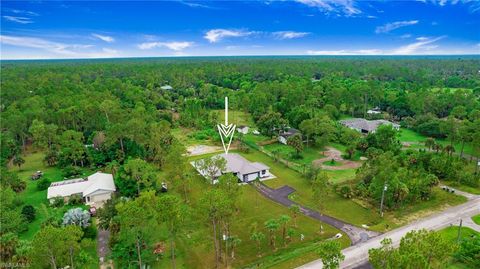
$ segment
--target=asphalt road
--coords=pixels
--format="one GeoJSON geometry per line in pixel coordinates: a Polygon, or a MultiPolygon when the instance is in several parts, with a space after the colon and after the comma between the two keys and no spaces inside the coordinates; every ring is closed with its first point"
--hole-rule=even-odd
{"type": "MultiPolygon", "coordinates": [[[[471,217],[480,213],[480,196],[469,196],[469,201],[461,205],[449,208],[441,212],[422,219],[378,236],[370,239],[369,240],[347,248],[342,251],[345,256],[345,260],[341,264],[340,268],[356,268],[360,267],[368,262],[368,250],[372,248],[377,248],[381,246],[380,242],[385,238],[391,238],[393,242],[394,246],[398,246],[402,237],[410,231],[422,229],[435,230],[439,230],[452,225],[458,225],[461,219],[463,220],[466,225],[476,230],[480,230],[480,227],[471,227],[471,217]]],[[[315,260],[298,268],[304,269],[322,268],[322,264],[321,260],[315,260]]]]}

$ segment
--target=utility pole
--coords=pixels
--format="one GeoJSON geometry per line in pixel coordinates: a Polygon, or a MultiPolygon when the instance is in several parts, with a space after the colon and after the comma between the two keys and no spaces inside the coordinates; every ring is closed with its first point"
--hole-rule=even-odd
{"type": "Polygon", "coordinates": [[[383,207],[384,201],[385,191],[387,191],[387,183],[385,182],[382,192],[381,200],[380,211],[381,216],[383,219],[383,207]]]}
{"type": "Polygon", "coordinates": [[[460,221],[460,226],[459,224],[457,239],[457,243],[460,242],[461,234],[462,222],[462,218],[460,221]]]}

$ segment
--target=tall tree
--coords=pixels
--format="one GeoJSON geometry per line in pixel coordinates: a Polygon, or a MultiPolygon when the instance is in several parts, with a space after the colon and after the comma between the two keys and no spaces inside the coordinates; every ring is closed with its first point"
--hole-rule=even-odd
{"type": "Polygon", "coordinates": [[[340,244],[336,241],[330,240],[328,240],[321,243],[320,244],[318,249],[318,253],[323,264],[323,268],[328,269],[332,269],[339,268],[340,262],[344,260],[345,256],[341,253],[341,248],[340,244]]]}

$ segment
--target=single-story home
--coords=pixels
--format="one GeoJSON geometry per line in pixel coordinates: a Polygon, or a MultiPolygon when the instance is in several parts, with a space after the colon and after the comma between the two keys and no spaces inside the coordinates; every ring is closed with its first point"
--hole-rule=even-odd
{"type": "Polygon", "coordinates": [[[278,137],[278,141],[281,143],[286,145],[289,138],[297,134],[301,134],[300,131],[294,128],[288,128],[285,130],[281,131],[278,137]]]}
{"type": "MultiPolygon", "coordinates": [[[[269,167],[262,163],[256,162],[251,162],[247,160],[240,155],[235,153],[229,153],[227,154],[219,154],[212,157],[212,158],[216,158],[220,157],[225,159],[226,163],[225,171],[218,171],[214,177],[218,177],[222,175],[222,174],[231,173],[236,176],[239,180],[239,182],[243,182],[247,183],[252,181],[257,178],[261,179],[270,178],[274,176],[269,173],[269,167]]],[[[200,168],[202,160],[196,161],[191,163],[197,170],[201,175],[206,176],[206,171],[201,171],[200,168]]]]}
{"type": "Polygon", "coordinates": [[[52,183],[48,189],[47,194],[47,199],[49,199],[51,203],[58,197],[62,197],[66,203],[72,195],[78,195],[82,197],[85,203],[85,204],[100,207],[108,200],[111,198],[111,194],[116,190],[112,174],[97,172],[85,178],[72,179],[52,183]]]}
{"type": "Polygon", "coordinates": [[[249,127],[244,125],[239,125],[241,126],[237,126],[237,130],[238,132],[246,135],[246,133],[247,135],[249,131],[249,127]]]}
{"type": "Polygon", "coordinates": [[[362,133],[374,133],[379,126],[382,125],[391,125],[394,129],[398,130],[400,129],[400,125],[386,120],[368,120],[361,118],[353,118],[351,119],[341,120],[340,123],[345,126],[355,130],[362,133]]]}

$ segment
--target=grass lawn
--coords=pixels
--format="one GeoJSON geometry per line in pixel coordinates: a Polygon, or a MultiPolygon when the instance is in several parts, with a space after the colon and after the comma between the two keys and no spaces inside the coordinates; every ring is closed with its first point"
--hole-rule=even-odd
{"type": "MultiPolygon", "coordinates": [[[[250,127],[250,131],[254,131],[252,130],[255,129],[255,124],[251,115],[247,112],[236,110],[229,109],[228,114],[228,122],[231,123],[235,124],[236,126],[245,125],[249,127],[250,127]]],[[[214,110],[218,115],[219,123],[223,123],[225,118],[225,111],[226,110],[223,109],[219,110],[214,110]]]]}
{"type": "Polygon", "coordinates": [[[264,147],[265,150],[271,153],[278,151],[279,157],[285,160],[301,165],[310,165],[314,160],[319,159],[325,157],[322,153],[322,149],[315,147],[309,146],[311,147],[304,147],[304,149],[301,153],[302,158],[296,159],[292,157],[295,153],[295,151],[292,147],[277,142],[277,143],[266,145],[264,147]]]}
{"type": "Polygon", "coordinates": [[[476,215],[472,217],[472,219],[476,224],[480,225],[480,214],[478,215],[476,215]]]}
{"type": "Polygon", "coordinates": [[[473,187],[465,185],[460,184],[457,182],[446,181],[442,181],[444,184],[462,191],[474,194],[480,195],[480,186],[478,187],[473,187]]]}
{"type": "MultiPolygon", "coordinates": [[[[458,226],[451,226],[438,231],[442,236],[448,240],[453,243],[457,243],[458,233],[458,226]]],[[[451,269],[474,269],[464,264],[451,259],[446,266],[446,268],[451,269]]],[[[462,238],[468,237],[476,234],[476,235],[480,236],[480,233],[477,232],[470,228],[466,227],[462,227],[461,229],[460,236],[462,238]]]]}
{"type": "MultiPolygon", "coordinates": [[[[256,150],[251,150],[249,154],[241,153],[243,156],[251,161],[259,161],[269,166],[272,173],[278,177],[275,179],[264,181],[265,184],[273,188],[278,188],[285,185],[289,185],[297,190],[292,194],[290,198],[295,201],[306,206],[325,212],[327,214],[358,226],[365,224],[371,227],[372,230],[381,231],[389,230],[400,226],[420,217],[425,216],[448,206],[460,204],[466,201],[464,197],[444,192],[439,189],[434,189],[431,200],[418,202],[406,207],[398,209],[392,212],[386,212],[383,219],[379,216],[378,209],[373,207],[368,203],[361,201],[343,198],[332,190],[325,199],[325,203],[322,207],[313,198],[313,194],[309,183],[300,174],[280,163],[275,162],[272,158],[256,150]]],[[[353,179],[355,175],[355,170],[351,169],[342,171],[327,171],[332,177],[332,183],[337,183],[347,181],[353,179]]]]}
{"type": "MultiPolygon", "coordinates": [[[[242,185],[242,192],[237,205],[240,209],[233,217],[231,230],[233,235],[238,236],[242,241],[235,251],[236,258],[233,262],[233,268],[254,267],[258,264],[263,268],[289,268],[293,266],[298,266],[308,261],[318,258],[315,252],[316,243],[332,236],[341,231],[323,223],[324,234],[319,234],[320,222],[302,215],[297,216],[298,227],[291,243],[284,247],[281,236],[281,231],[276,232],[276,244],[278,249],[275,253],[268,244],[268,232],[264,228],[264,222],[272,218],[279,218],[282,214],[291,215],[288,209],[265,198],[250,185],[242,185]],[[257,249],[254,241],[250,240],[251,230],[254,225],[267,236],[261,245],[262,257],[257,257],[257,249]],[[301,233],[306,237],[300,242],[301,233]],[[305,260],[305,255],[310,255],[307,260],[305,260]]],[[[201,216],[196,206],[203,193],[212,186],[203,178],[197,175],[192,180],[190,185],[189,202],[193,212],[193,221],[186,229],[182,229],[179,242],[177,244],[177,267],[182,268],[212,268],[214,264],[214,251],[211,236],[212,231],[208,221],[201,216]]],[[[166,257],[153,266],[153,268],[171,268],[170,257],[166,257]]],[[[351,243],[345,234],[340,240],[342,247],[346,247],[351,243]]],[[[293,226],[293,218],[288,226],[293,226]]],[[[201,156],[202,158],[212,154],[201,156]]],[[[191,160],[201,157],[197,156],[191,160]]]]}
{"type": "MultiPolygon", "coordinates": [[[[39,191],[37,187],[38,180],[36,181],[31,180],[30,177],[35,171],[40,170],[44,172],[44,176],[52,181],[59,181],[64,179],[61,170],[55,167],[46,167],[43,162],[44,154],[41,152],[30,152],[25,156],[21,156],[25,159],[25,163],[19,172],[17,167],[13,167],[10,169],[17,171],[20,178],[25,180],[27,184],[26,189],[22,192],[18,194],[18,198],[26,205],[32,205],[36,210],[36,218],[32,223],[28,224],[28,230],[19,235],[20,239],[31,240],[38,231],[42,223],[49,217],[53,217],[57,219],[61,219],[66,211],[72,208],[79,207],[86,208],[86,206],[74,206],[66,205],[60,208],[51,207],[47,199],[47,190],[39,191]]],[[[98,268],[98,259],[96,251],[96,239],[92,244],[88,244],[87,252],[93,255],[93,263],[87,267],[89,268],[98,268]]],[[[87,169],[84,169],[83,174],[88,175],[92,172],[87,169]]]]}
{"type": "MultiPolygon", "coordinates": [[[[424,143],[427,138],[427,137],[413,130],[405,128],[401,128],[400,130],[400,134],[399,139],[401,142],[414,142],[419,144],[414,144],[409,148],[413,148],[417,149],[422,148],[422,149],[426,148],[424,145],[424,143]]],[[[474,152],[474,150],[471,144],[465,144],[464,147],[464,153],[474,156],[476,156],[474,152]]],[[[435,139],[436,142],[441,144],[443,146],[449,145],[450,143],[451,142],[445,139],[435,139]]],[[[461,151],[462,144],[460,143],[454,143],[455,152],[459,154],[461,151]]]]}
{"type": "Polygon", "coordinates": [[[214,142],[211,138],[210,140],[207,136],[197,136],[200,137],[205,137],[205,139],[197,139],[194,135],[203,131],[198,131],[186,128],[180,127],[174,129],[173,129],[172,128],[171,132],[173,136],[177,139],[186,147],[194,145],[215,145],[219,144],[214,142]]]}

